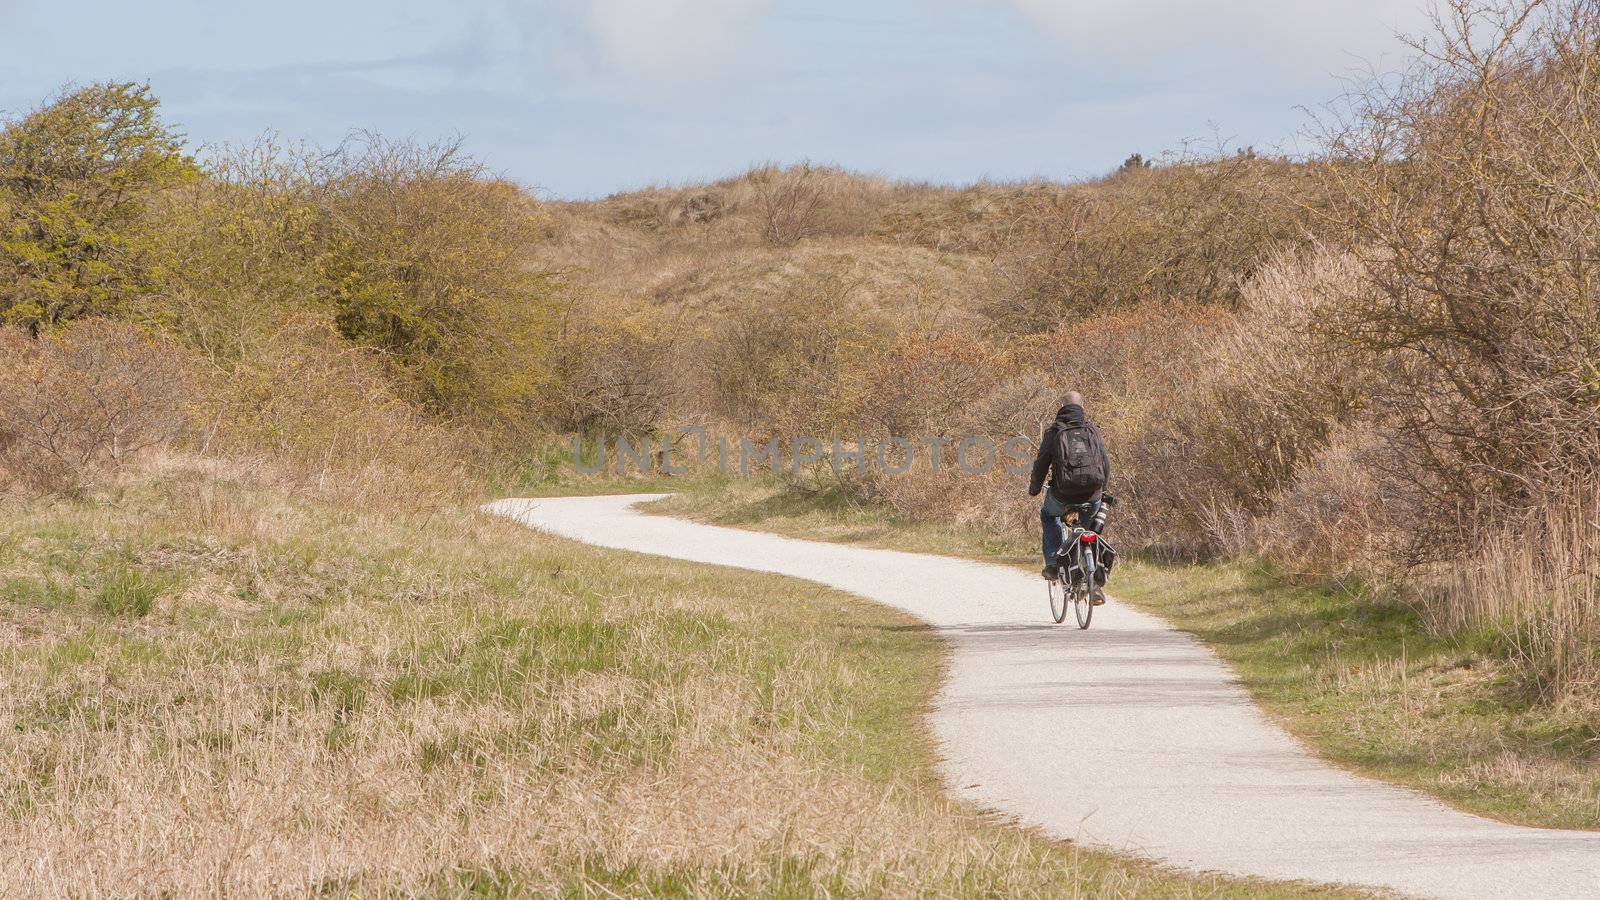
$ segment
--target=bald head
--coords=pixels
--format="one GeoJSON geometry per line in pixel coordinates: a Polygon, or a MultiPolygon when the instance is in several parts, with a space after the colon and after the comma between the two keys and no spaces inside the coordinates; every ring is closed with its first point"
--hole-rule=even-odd
{"type": "Polygon", "coordinates": [[[1063,405],[1076,405],[1081,407],[1083,404],[1083,397],[1079,391],[1068,391],[1064,398],[1063,405]]]}

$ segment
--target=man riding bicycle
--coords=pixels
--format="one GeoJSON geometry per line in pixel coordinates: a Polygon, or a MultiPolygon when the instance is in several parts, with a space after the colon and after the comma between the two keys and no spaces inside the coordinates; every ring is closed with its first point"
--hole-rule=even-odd
{"type": "MultiPolygon", "coordinates": [[[[1053,580],[1059,576],[1058,552],[1064,539],[1062,516],[1074,510],[1082,528],[1097,531],[1103,529],[1103,496],[1110,477],[1109,460],[1099,428],[1085,415],[1081,393],[1070,391],[1053,421],[1045,430],[1031,472],[1029,496],[1039,496],[1048,474],[1050,486],[1040,511],[1045,578],[1053,580]]],[[[1097,602],[1103,601],[1096,592],[1097,602]]]]}

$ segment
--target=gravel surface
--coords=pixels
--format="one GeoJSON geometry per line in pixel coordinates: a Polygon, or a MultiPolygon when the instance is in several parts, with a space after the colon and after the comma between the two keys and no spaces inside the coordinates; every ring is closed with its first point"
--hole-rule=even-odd
{"type": "Polygon", "coordinates": [[[1502,824],[1456,811],[1420,793],[1350,774],[1321,761],[1261,714],[1226,666],[1197,641],[1114,600],[1097,610],[1090,631],[1050,623],[1043,580],[1008,567],[943,557],[800,540],[643,514],[629,508],[663,494],[498,501],[485,508],[548,532],[596,545],[808,579],[904,610],[927,622],[950,643],[949,672],[931,714],[952,791],[1049,834],[1190,868],[1265,877],[1359,884],[1436,897],[1600,897],[1600,833],[1548,830],[1502,824]]]}

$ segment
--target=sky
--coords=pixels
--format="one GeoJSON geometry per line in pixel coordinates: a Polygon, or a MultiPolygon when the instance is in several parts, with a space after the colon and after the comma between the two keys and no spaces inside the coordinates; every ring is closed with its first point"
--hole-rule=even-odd
{"type": "Polygon", "coordinates": [[[163,115],[196,145],[246,142],[268,131],[329,146],[357,128],[426,141],[457,136],[491,170],[552,198],[589,198],[649,185],[681,184],[732,175],[754,163],[810,160],[891,177],[949,183],[1041,177],[1072,179],[1103,174],[1135,151],[1150,157],[1192,146],[1305,151],[1306,112],[1338,96],[1347,78],[1372,69],[1393,70],[1406,58],[1395,33],[1418,33],[1428,20],[1421,0],[578,0],[147,0],[0,0],[0,115],[23,115],[66,85],[108,80],[148,82],[162,101],[163,115]]]}

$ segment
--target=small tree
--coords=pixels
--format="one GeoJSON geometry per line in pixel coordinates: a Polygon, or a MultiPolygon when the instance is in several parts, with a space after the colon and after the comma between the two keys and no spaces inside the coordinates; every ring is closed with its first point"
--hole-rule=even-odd
{"type": "Polygon", "coordinates": [[[747,177],[755,191],[755,206],[762,238],[769,246],[780,247],[790,246],[820,231],[824,199],[823,170],[807,162],[787,169],[769,165],[750,171],[747,177]]]}
{"type": "Polygon", "coordinates": [[[543,381],[547,338],[555,317],[552,282],[526,263],[525,252],[540,236],[537,205],[514,185],[491,178],[453,142],[425,146],[363,134],[328,158],[319,200],[324,236],[320,265],[339,331],[356,344],[382,352],[411,394],[435,411],[496,417],[519,415],[543,381]]]}
{"type": "Polygon", "coordinates": [[[74,90],[0,130],[0,322],[22,325],[33,333],[85,315],[119,311],[131,297],[151,291],[155,284],[154,269],[139,232],[145,204],[153,191],[197,177],[197,169],[182,149],[182,139],[159,120],[157,100],[147,86],[110,82],[74,90]]]}

